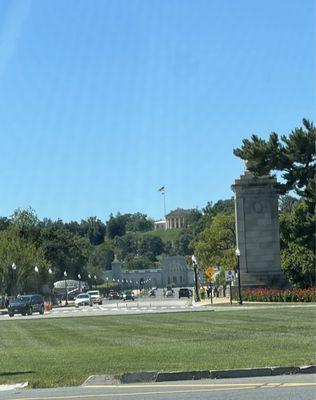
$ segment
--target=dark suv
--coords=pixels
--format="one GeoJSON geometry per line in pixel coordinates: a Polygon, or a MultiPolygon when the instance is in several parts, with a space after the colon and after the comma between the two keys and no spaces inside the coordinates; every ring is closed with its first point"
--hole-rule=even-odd
{"type": "Polygon", "coordinates": [[[36,295],[25,295],[19,296],[15,299],[11,301],[8,307],[8,313],[11,318],[15,314],[30,315],[34,312],[39,312],[40,314],[44,314],[44,298],[40,295],[34,294],[36,295]]]}
{"type": "Polygon", "coordinates": [[[181,288],[179,291],[179,300],[181,297],[185,297],[190,298],[192,295],[192,291],[190,289],[186,288],[181,288]]]}

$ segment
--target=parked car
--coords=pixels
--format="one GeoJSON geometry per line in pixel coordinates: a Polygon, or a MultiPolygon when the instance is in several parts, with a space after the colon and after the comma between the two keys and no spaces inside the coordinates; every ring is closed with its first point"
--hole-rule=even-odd
{"type": "Polygon", "coordinates": [[[43,296],[36,294],[32,295],[25,295],[19,296],[10,302],[8,308],[8,313],[11,318],[16,314],[28,315],[32,315],[33,312],[39,312],[40,314],[44,314],[44,300],[43,296]]]}
{"type": "Polygon", "coordinates": [[[134,295],[135,294],[131,291],[125,291],[127,292],[123,293],[123,300],[125,301],[130,300],[134,301],[135,300],[134,295]]]}
{"type": "Polygon", "coordinates": [[[179,291],[179,299],[183,297],[187,297],[188,298],[192,297],[192,291],[190,289],[186,288],[181,288],[179,291]]]}
{"type": "Polygon", "coordinates": [[[109,300],[117,300],[121,299],[121,297],[119,293],[115,291],[110,291],[109,294],[109,300]]]}
{"type": "Polygon", "coordinates": [[[102,300],[99,290],[93,290],[91,291],[87,291],[86,293],[90,295],[91,298],[93,303],[98,303],[96,304],[102,305],[102,300]]]}
{"type": "Polygon", "coordinates": [[[75,307],[84,306],[82,305],[87,305],[92,307],[93,306],[93,302],[90,295],[87,293],[80,293],[82,294],[78,294],[75,299],[75,307]]]}

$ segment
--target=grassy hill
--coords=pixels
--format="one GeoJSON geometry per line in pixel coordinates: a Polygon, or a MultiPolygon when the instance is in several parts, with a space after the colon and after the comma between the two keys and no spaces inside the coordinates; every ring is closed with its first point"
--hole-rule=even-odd
{"type": "Polygon", "coordinates": [[[173,241],[177,239],[181,231],[181,229],[172,229],[168,230],[155,230],[143,232],[138,232],[134,234],[140,237],[149,236],[156,236],[160,237],[163,241],[173,241]]]}

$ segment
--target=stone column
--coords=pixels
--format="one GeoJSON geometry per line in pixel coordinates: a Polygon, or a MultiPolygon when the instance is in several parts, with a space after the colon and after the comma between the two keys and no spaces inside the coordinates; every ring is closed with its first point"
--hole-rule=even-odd
{"type": "Polygon", "coordinates": [[[120,261],[118,260],[116,254],[115,257],[111,264],[112,274],[113,278],[116,279],[122,279],[122,265],[120,261]]]}
{"type": "Polygon", "coordinates": [[[243,288],[264,287],[270,287],[281,288],[285,287],[287,283],[280,267],[280,251],[279,234],[277,182],[275,178],[269,176],[257,177],[253,176],[249,171],[245,171],[244,175],[237,179],[232,187],[235,194],[236,240],[237,238],[237,246],[240,251],[240,270],[241,284],[243,288]]]}

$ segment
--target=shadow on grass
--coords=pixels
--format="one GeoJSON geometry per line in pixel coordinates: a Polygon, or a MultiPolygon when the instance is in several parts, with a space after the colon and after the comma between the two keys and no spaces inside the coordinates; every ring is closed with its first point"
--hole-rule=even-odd
{"type": "Polygon", "coordinates": [[[13,372],[0,372],[0,376],[12,376],[17,375],[32,374],[36,372],[37,371],[17,371],[13,372]]]}

